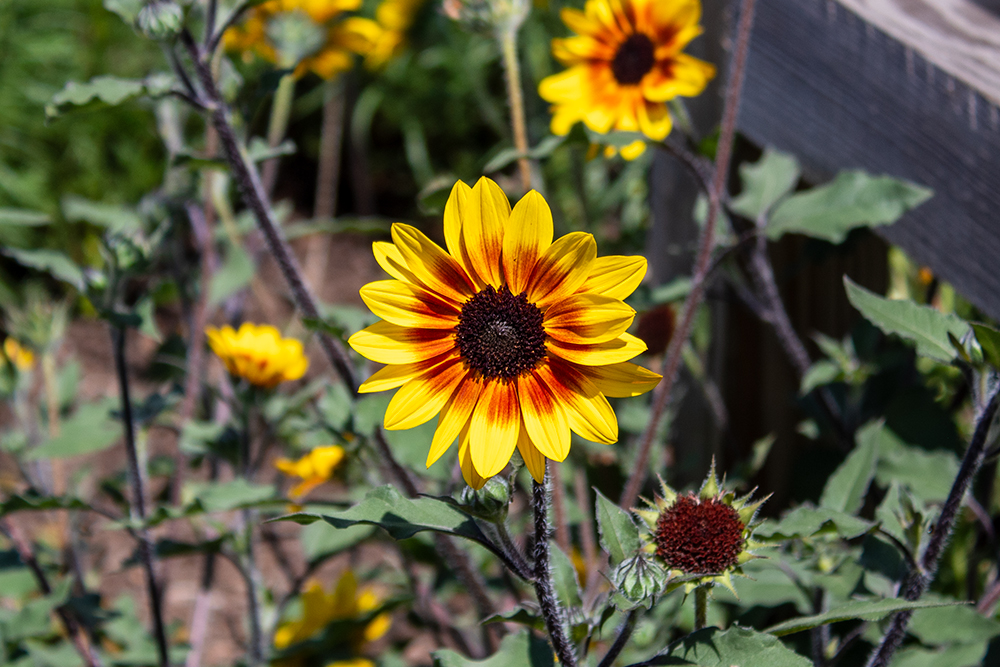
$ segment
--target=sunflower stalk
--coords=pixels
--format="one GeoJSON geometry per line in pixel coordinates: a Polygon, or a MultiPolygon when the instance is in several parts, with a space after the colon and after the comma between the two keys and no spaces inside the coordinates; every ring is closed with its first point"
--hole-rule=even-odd
{"type": "MultiPolygon", "coordinates": [[[[288,128],[295,89],[295,76],[290,73],[282,76],[273,98],[267,136],[268,146],[273,149],[278,146],[284,138],[288,128]]],[[[261,178],[265,192],[269,195],[273,192],[277,179],[278,168],[280,164],[280,157],[272,157],[264,163],[261,178]]]]}
{"type": "Polygon", "coordinates": [[[691,289],[682,309],[677,328],[671,338],[661,369],[662,381],[653,393],[652,412],[642,437],[632,473],[622,494],[619,506],[630,507],[634,505],[647,478],[649,466],[649,458],[659,425],[679,374],[684,344],[691,334],[697,310],[705,294],[706,281],[712,264],[712,253],[715,243],[715,232],[728,177],[739,107],[754,16],[755,0],[742,0],[735,50],[726,89],[724,111],[709,198],[707,218],[701,234],[691,289]]]}
{"type": "Polygon", "coordinates": [[[699,630],[705,628],[707,624],[707,611],[709,590],[707,586],[702,585],[695,588],[694,594],[695,614],[694,629],[699,630]]]}
{"type": "MultiPolygon", "coordinates": [[[[522,187],[527,192],[531,187],[531,166],[528,156],[529,146],[527,136],[524,101],[521,85],[520,65],[518,55],[517,32],[524,19],[524,15],[509,17],[497,30],[497,38],[500,44],[507,88],[507,94],[511,112],[511,120],[514,143],[519,156],[517,161],[522,187]]],[[[518,14],[517,10],[513,10],[511,14],[518,14]]]]}
{"type": "MultiPolygon", "coordinates": [[[[979,414],[970,443],[964,455],[958,472],[938,519],[933,528],[927,546],[916,567],[912,567],[900,587],[904,600],[915,601],[921,597],[935,577],[941,555],[953,531],[955,522],[967,491],[983,463],[991,429],[1000,405],[1000,383],[991,389],[990,398],[979,414]]],[[[888,630],[870,658],[868,667],[886,667],[901,644],[913,611],[901,611],[893,616],[888,630]]]]}
{"type": "Polygon", "coordinates": [[[547,630],[560,664],[564,667],[577,667],[577,657],[573,646],[568,637],[565,617],[554,588],[550,563],[549,541],[551,537],[551,529],[548,518],[550,475],[546,474],[544,483],[533,482],[532,497],[532,506],[534,521],[534,584],[540,608],[545,621],[547,630]]]}

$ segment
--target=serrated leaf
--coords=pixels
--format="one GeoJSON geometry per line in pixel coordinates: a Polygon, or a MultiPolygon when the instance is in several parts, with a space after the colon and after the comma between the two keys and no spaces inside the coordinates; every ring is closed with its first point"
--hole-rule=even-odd
{"type": "Polygon", "coordinates": [[[937,602],[924,600],[910,601],[899,599],[882,599],[880,600],[856,600],[819,615],[795,618],[768,628],[765,632],[778,636],[783,636],[800,632],[832,623],[848,620],[866,620],[871,621],[878,620],[898,611],[953,605],[962,603],[937,602]]]}
{"type": "Polygon", "coordinates": [[[867,319],[885,333],[898,335],[916,344],[917,353],[948,364],[955,359],[956,353],[948,339],[949,332],[959,339],[963,338],[969,330],[969,324],[953,314],[946,315],[931,307],[919,305],[909,300],[890,300],[877,295],[858,285],[845,276],[844,281],[849,301],[867,319]]]}
{"type": "Polygon", "coordinates": [[[959,468],[958,458],[953,452],[946,450],[938,450],[930,451],[907,444],[891,431],[884,430],[880,446],[875,479],[884,486],[888,486],[894,481],[907,486],[914,497],[930,502],[943,501],[948,495],[959,468]]]}
{"type": "Polygon", "coordinates": [[[19,249],[8,247],[2,249],[2,252],[24,266],[47,273],[53,277],[69,284],[79,290],[83,290],[85,283],[83,271],[69,257],[57,251],[45,249],[19,249]]]}
{"type": "Polygon", "coordinates": [[[173,77],[160,72],[144,79],[124,79],[107,75],[98,76],[85,83],[71,81],[66,84],[63,89],[54,95],[45,110],[47,117],[52,118],[71,109],[89,109],[102,106],[115,106],[140,96],[161,97],[170,92],[173,86],[173,77]]]}
{"type": "Polygon", "coordinates": [[[765,215],[776,203],[796,186],[800,176],[800,167],[795,157],[768,147],[757,163],[741,165],[740,172],[743,188],[739,196],[732,200],[729,207],[733,211],[751,220],[756,220],[765,215]]]}
{"type": "Polygon", "coordinates": [[[0,207],[0,226],[42,226],[50,223],[51,219],[49,215],[41,212],[23,209],[0,207]]]}
{"type": "Polygon", "coordinates": [[[548,642],[533,635],[529,630],[504,636],[497,652],[483,660],[472,660],[448,649],[440,649],[432,653],[434,667],[554,667],[554,657],[548,642]]]}
{"type": "Polygon", "coordinates": [[[839,174],[829,184],[790,196],[778,205],[771,216],[765,231],[769,238],[776,239],[786,233],[794,232],[840,244],[851,229],[864,226],[871,227],[892,224],[907,211],[921,204],[932,196],[932,190],[912,183],[887,176],[871,176],[861,171],[846,171],[839,174]]]}
{"type": "Polygon", "coordinates": [[[878,457],[879,446],[884,426],[882,422],[870,422],[857,431],[856,437],[856,446],[841,465],[828,480],[820,499],[820,506],[851,514],[857,512],[862,506],[869,486],[875,474],[875,468],[878,457]]]}
{"type": "Polygon", "coordinates": [[[100,451],[113,445],[122,435],[122,426],[110,416],[110,411],[117,403],[109,398],[101,401],[81,406],[76,412],[62,423],[59,435],[26,452],[25,457],[28,461],[48,458],[61,459],[100,451]]]}
{"type": "Polygon", "coordinates": [[[582,596],[576,570],[569,556],[557,545],[553,544],[550,550],[550,563],[552,571],[552,577],[556,593],[566,607],[572,608],[582,603],[582,596]]]}
{"type": "Polygon", "coordinates": [[[638,530],[628,513],[623,510],[595,489],[596,497],[596,510],[601,546],[610,555],[612,566],[632,556],[640,549],[640,543],[638,530]]]}
{"type": "Polygon", "coordinates": [[[655,657],[643,664],[652,665],[696,665],[700,667],[799,667],[812,667],[812,661],[796,653],[787,647],[775,636],[734,625],[728,629],[706,628],[693,633],[671,645],[665,655],[655,657]]]}
{"type": "Polygon", "coordinates": [[[762,538],[785,539],[806,538],[821,534],[835,534],[845,539],[854,539],[873,529],[873,524],[863,519],[828,508],[801,506],[786,514],[780,521],[767,520],[755,530],[755,536],[762,538]]]}
{"type": "Polygon", "coordinates": [[[971,325],[982,350],[985,360],[996,369],[1000,369],[1000,332],[993,328],[979,323],[972,323],[971,325]]]}

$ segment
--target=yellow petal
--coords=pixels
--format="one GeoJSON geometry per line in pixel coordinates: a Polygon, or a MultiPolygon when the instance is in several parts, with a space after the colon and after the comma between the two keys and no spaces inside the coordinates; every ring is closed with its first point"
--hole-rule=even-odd
{"type": "Polygon", "coordinates": [[[391,229],[392,237],[408,268],[428,291],[443,296],[461,304],[477,293],[464,271],[453,258],[416,228],[402,223],[394,223],[391,229]]]}
{"type": "Polygon", "coordinates": [[[596,256],[596,243],[592,235],[581,232],[573,232],[558,239],[546,250],[535,266],[528,284],[528,301],[536,304],[543,308],[575,292],[586,279],[590,270],[590,264],[596,256]]]}
{"type": "Polygon", "coordinates": [[[550,338],[545,344],[549,352],[567,361],[586,366],[603,366],[627,361],[646,351],[647,347],[643,341],[627,333],[620,336],[604,343],[578,345],[566,343],[550,338]]]}
{"type": "Polygon", "coordinates": [[[546,311],[543,325],[547,334],[560,342],[575,344],[594,344],[609,341],[623,334],[632,323],[635,313],[633,309],[620,300],[593,294],[582,293],[573,295],[558,302],[546,311]]]}
{"type": "Polygon", "coordinates": [[[497,184],[486,177],[481,177],[469,194],[463,214],[462,237],[464,245],[476,274],[493,287],[498,288],[503,284],[501,265],[501,257],[503,246],[503,230],[510,216],[509,200],[497,184]]]}
{"type": "Polygon", "coordinates": [[[597,294],[617,299],[623,299],[629,296],[640,284],[647,270],[647,262],[645,258],[640,256],[605,256],[596,258],[590,265],[590,274],[578,291],[597,294]]]}
{"type": "Polygon", "coordinates": [[[399,430],[412,428],[426,422],[438,414],[466,373],[461,361],[456,357],[447,360],[428,370],[425,374],[406,383],[397,391],[386,410],[385,419],[385,428],[389,430],[399,430]]]}
{"type": "Polygon", "coordinates": [[[468,201],[473,190],[462,181],[457,181],[453,187],[445,206],[444,215],[444,231],[447,249],[451,255],[465,270],[467,274],[475,284],[477,291],[486,286],[486,281],[475,272],[473,265],[465,246],[462,234],[468,208],[468,201]]]}
{"type": "Polygon", "coordinates": [[[556,399],[551,390],[551,383],[555,381],[549,365],[544,362],[533,371],[518,377],[518,393],[525,430],[533,445],[545,457],[562,462],[568,454],[570,447],[570,430],[564,406],[556,399]]]}
{"type": "Polygon", "coordinates": [[[546,459],[533,444],[528,434],[526,429],[523,424],[518,438],[517,447],[526,466],[533,479],[539,483],[543,483],[546,469],[546,459]]]}
{"type": "Polygon", "coordinates": [[[660,375],[635,364],[625,362],[611,365],[596,367],[591,367],[580,369],[604,395],[612,397],[632,397],[640,395],[653,389],[663,377],[660,375]]]}
{"type": "Polygon", "coordinates": [[[369,393],[385,391],[400,387],[408,381],[428,370],[428,363],[420,363],[394,364],[386,366],[375,373],[359,387],[358,393],[369,393]]]}
{"type": "Polygon", "coordinates": [[[379,317],[391,323],[404,327],[414,327],[432,329],[450,329],[458,324],[458,310],[454,305],[450,304],[419,287],[396,280],[385,280],[369,283],[361,288],[360,295],[372,312],[379,317]]]}
{"type": "Polygon", "coordinates": [[[651,103],[643,102],[638,105],[637,110],[640,131],[649,138],[658,141],[664,140],[670,132],[672,127],[672,120],[664,103],[651,103]]]}
{"type": "Polygon", "coordinates": [[[387,322],[380,321],[352,335],[348,341],[349,345],[364,357],[378,363],[389,364],[402,364],[413,363],[433,358],[455,349],[455,337],[453,332],[442,329],[418,329],[400,326],[387,322]]]}
{"type": "Polygon", "coordinates": [[[557,401],[565,406],[568,423],[571,429],[586,439],[605,444],[615,443],[618,438],[618,424],[613,410],[605,397],[590,380],[569,364],[556,359],[550,359],[550,366],[553,376],[553,382],[549,387],[553,392],[557,401]]]}
{"type": "Polygon", "coordinates": [[[377,241],[373,243],[373,254],[377,262],[389,275],[398,280],[412,284],[419,284],[419,281],[412,271],[407,267],[406,262],[399,250],[393,243],[382,241],[377,241]]]}
{"type": "Polygon", "coordinates": [[[460,466],[464,479],[469,486],[477,490],[483,487],[487,480],[478,473],[473,464],[470,449],[470,427],[468,424],[460,435],[459,460],[460,466]]]}
{"type": "Polygon", "coordinates": [[[701,94],[708,82],[715,76],[716,70],[713,65],[683,53],[679,53],[655,67],[642,79],[641,86],[643,96],[651,102],[664,102],[678,96],[693,97],[701,94]]]}
{"type": "Polygon", "coordinates": [[[526,290],[530,276],[539,258],[552,243],[553,233],[553,221],[550,208],[541,195],[532,189],[522,198],[512,210],[503,239],[503,249],[502,262],[507,283],[512,293],[517,295],[526,290]]]}
{"type": "Polygon", "coordinates": [[[539,95],[544,100],[555,103],[566,101],[576,101],[580,99],[583,90],[591,85],[589,80],[590,76],[587,65],[576,65],[562,72],[547,77],[539,83],[539,95]]]}
{"type": "Polygon", "coordinates": [[[428,468],[443,455],[468,424],[483,387],[482,382],[469,373],[462,381],[440,413],[437,427],[434,434],[426,463],[428,468]]]}
{"type": "Polygon", "coordinates": [[[520,411],[516,387],[513,383],[494,381],[487,381],[484,386],[472,415],[470,423],[470,452],[474,466],[482,477],[489,478],[500,472],[508,463],[516,445],[520,426],[520,411]]]}

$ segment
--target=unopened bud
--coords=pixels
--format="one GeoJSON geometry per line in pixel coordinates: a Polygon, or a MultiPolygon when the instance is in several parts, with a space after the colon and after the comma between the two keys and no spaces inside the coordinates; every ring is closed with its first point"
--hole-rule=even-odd
{"type": "Polygon", "coordinates": [[[467,511],[475,516],[491,522],[499,522],[505,520],[511,497],[510,485],[505,478],[497,476],[489,479],[481,489],[475,490],[470,487],[466,487],[461,496],[461,501],[467,511]]]}
{"type": "Polygon", "coordinates": [[[160,40],[171,39],[179,33],[183,25],[184,16],[181,7],[174,2],[154,0],[142,8],[137,17],[136,22],[139,29],[144,35],[152,39],[160,40]]]}
{"type": "Polygon", "coordinates": [[[629,601],[638,604],[649,604],[655,596],[660,594],[665,587],[668,577],[667,573],[657,564],[646,557],[642,552],[635,556],[620,563],[612,573],[611,579],[620,593],[629,601]]]}

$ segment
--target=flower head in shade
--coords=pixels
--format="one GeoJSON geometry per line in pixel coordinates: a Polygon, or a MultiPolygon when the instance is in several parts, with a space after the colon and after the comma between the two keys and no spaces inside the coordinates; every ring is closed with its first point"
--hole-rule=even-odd
{"type": "Polygon", "coordinates": [[[31,350],[23,346],[13,338],[7,337],[4,342],[3,347],[4,354],[6,358],[18,371],[27,372],[33,368],[35,361],[35,355],[31,350]]]}
{"type": "Polygon", "coordinates": [[[223,362],[228,372],[234,376],[242,378],[257,387],[272,388],[281,382],[300,379],[308,369],[308,360],[304,353],[302,343],[295,339],[283,338],[274,326],[243,323],[238,331],[227,325],[219,329],[208,327],[205,332],[211,349],[223,362]]]}
{"type": "Polygon", "coordinates": [[[246,60],[254,55],[283,67],[295,67],[295,76],[300,77],[310,71],[327,81],[352,67],[354,53],[364,53],[369,49],[372,35],[380,31],[376,22],[360,17],[343,17],[344,12],[359,10],[362,0],[269,0],[252,8],[242,23],[228,29],[223,36],[223,46],[229,51],[242,53],[246,60]],[[275,40],[281,21],[292,15],[297,15],[312,23],[318,31],[318,38],[312,48],[300,49],[307,40],[290,35],[275,40]],[[282,40],[292,43],[296,49],[294,53],[282,52],[282,40]]]}
{"type": "MultiPolygon", "coordinates": [[[[283,622],[275,632],[274,641],[275,648],[281,650],[319,635],[329,624],[339,621],[361,621],[375,611],[383,604],[383,599],[372,587],[359,587],[353,571],[347,569],[339,579],[333,591],[328,593],[319,581],[313,580],[309,582],[301,596],[302,612],[298,619],[283,622]]],[[[353,650],[359,650],[365,643],[377,640],[387,633],[392,623],[391,616],[387,611],[374,616],[350,638],[353,650]]],[[[362,658],[342,662],[346,665],[371,665],[370,661],[362,658]]],[[[288,661],[279,661],[278,664],[284,664],[288,661]]]]}
{"type": "Polygon", "coordinates": [[[648,508],[634,510],[645,522],[649,530],[649,543],[659,560],[676,576],[683,577],[688,591],[699,585],[710,585],[720,583],[736,594],[732,584],[732,574],[740,575],[742,565],[756,557],[751,550],[763,546],[752,541],[753,531],[759,523],[755,519],[758,509],[768,498],[751,501],[752,492],[741,498],[736,498],[734,492],[721,489],[716,477],[713,461],[712,468],[699,493],[679,494],[661,480],[662,497],[657,496],[648,508]]]}
{"type": "Polygon", "coordinates": [[[334,471],[338,467],[345,457],[344,448],[334,445],[323,447],[318,447],[299,459],[295,460],[280,458],[275,461],[275,467],[286,475],[299,477],[303,480],[289,491],[289,496],[294,499],[298,499],[306,495],[312,490],[330,479],[334,471]]]}
{"type": "MultiPolygon", "coordinates": [[[[714,66],[683,53],[683,48],[703,31],[699,24],[701,9],[699,0],[587,0],[584,11],[566,8],[561,13],[563,20],[577,36],[552,40],[553,55],[569,69],[542,80],[539,89],[540,96],[553,104],[552,133],[565,136],[576,122],[581,121],[592,130],[604,134],[612,130],[638,132],[655,141],[663,141],[671,131],[673,124],[665,102],[677,96],[698,96],[715,73],[714,66]]],[[[644,152],[644,142],[638,141],[621,148],[622,156],[631,159],[644,152]]]]}
{"type": "Polygon", "coordinates": [[[543,480],[546,460],[563,461],[569,453],[571,430],[587,439],[610,445],[618,439],[618,422],[606,396],[636,396],[656,386],[660,376],[627,361],[645,350],[643,342],[626,332],[636,313],[622,301],[639,285],[647,267],[643,257],[598,256],[593,236],[577,231],[553,241],[552,213],[542,196],[532,190],[511,210],[507,197],[493,181],[483,178],[472,189],[459,181],[452,190],[443,216],[447,252],[410,225],[393,224],[391,242],[374,243],[376,260],[394,279],[368,283],[360,292],[368,307],[383,320],[353,335],[348,343],[363,356],[386,365],[361,386],[362,393],[399,388],[386,410],[385,427],[405,430],[439,416],[427,460],[429,467],[457,440],[459,461],[466,483],[478,489],[507,465],[516,447],[534,479],[543,480]]]}

